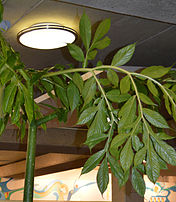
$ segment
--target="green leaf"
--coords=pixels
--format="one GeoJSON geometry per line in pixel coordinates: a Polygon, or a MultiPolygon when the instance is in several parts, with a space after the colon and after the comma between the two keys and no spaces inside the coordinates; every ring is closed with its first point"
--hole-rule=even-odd
{"type": "MultiPolygon", "coordinates": [[[[58,86],[59,87],[66,87],[66,85],[65,85],[63,80],[58,76],[53,76],[52,78],[54,85],[58,86]]],[[[50,80],[46,80],[49,82],[50,82],[50,80]]]]}
{"type": "Polygon", "coordinates": [[[74,44],[68,44],[67,47],[68,45],[68,49],[72,57],[76,60],[80,62],[83,62],[84,60],[84,54],[81,48],[78,46],[74,44]]]}
{"type": "Polygon", "coordinates": [[[111,84],[109,80],[105,78],[100,78],[102,79],[99,79],[100,84],[104,86],[107,86],[111,84]]]}
{"type": "Polygon", "coordinates": [[[150,127],[148,123],[146,122],[144,123],[143,124],[143,129],[142,140],[145,145],[146,146],[147,146],[149,138],[149,127],[150,127]]]}
{"type": "Polygon", "coordinates": [[[141,164],[137,165],[136,169],[138,169],[141,173],[145,174],[145,168],[144,164],[141,164]]]}
{"type": "Polygon", "coordinates": [[[32,74],[32,77],[30,81],[31,85],[35,84],[40,78],[41,80],[41,77],[47,72],[43,71],[39,71],[39,70],[35,72],[32,74]]]}
{"type": "Polygon", "coordinates": [[[123,148],[120,155],[120,162],[124,171],[127,171],[130,167],[132,165],[134,153],[133,152],[131,144],[131,139],[129,138],[127,142],[123,148]]]}
{"type": "Polygon", "coordinates": [[[97,176],[97,184],[99,189],[102,195],[106,190],[109,182],[109,171],[108,167],[107,158],[105,158],[101,164],[98,171],[97,176]]]}
{"type": "Polygon", "coordinates": [[[1,82],[4,86],[8,81],[10,81],[12,77],[14,74],[8,69],[6,68],[9,66],[4,65],[5,69],[1,72],[0,77],[1,82]]]}
{"type": "Polygon", "coordinates": [[[124,102],[130,98],[131,96],[132,95],[125,93],[127,94],[124,94],[120,95],[120,91],[118,89],[115,89],[108,91],[106,94],[107,97],[110,101],[118,103],[124,102]]]}
{"type": "Polygon", "coordinates": [[[107,113],[104,100],[101,100],[97,107],[98,107],[97,110],[99,112],[97,112],[95,117],[88,131],[87,136],[87,137],[91,136],[95,134],[100,134],[104,133],[107,129],[107,113]]]}
{"type": "Polygon", "coordinates": [[[34,113],[33,106],[34,101],[33,100],[31,96],[30,97],[30,93],[29,89],[28,89],[24,86],[22,86],[22,91],[24,94],[24,99],[25,109],[29,122],[31,122],[33,118],[34,113]]]}
{"type": "Polygon", "coordinates": [[[127,126],[132,123],[133,123],[136,116],[136,96],[134,96],[130,98],[122,107],[119,112],[119,116],[120,120],[119,123],[118,128],[119,132],[122,128],[123,130],[123,127],[127,126]]]}
{"type": "Polygon", "coordinates": [[[150,109],[144,108],[143,107],[143,112],[146,119],[153,125],[160,128],[169,128],[169,127],[166,121],[162,115],[157,112],[150,109]]]}
{"type": "Polygon", "coordinates": [[[139,195],[143,197],[145,193],[145,191],[146,189],[144,180],[140,173],[134,168],[132,168],[132,175],[131,180],[132,178],[132,183],[133,187],[139,195]]]}
{"type": "Polygon", "coordinates": [[[12,105],[13,105],[17,89],[17,85],[14,83],[16,82],[12,82],[5,88],[4,92],[4,96],[3,103],[2,108],[3,106],[3,112],[6,113],[10,113],[12,109],[12,105]]]}
{"type": "Polygon", "coordinates": [[[172,86],[171,90],[176,93],[176,84],[172,86]]]}
{"type": "Polygon", "coordinates": [[[116,159],[114,160],[119,160],[120,154],[122,147],[119,149],[115,147],[110,147],[109,150],[110,154],[116,159]]]}
{"type": "Polygon", "coordinates": [[[84,83],[82,78],[79,73],[75,72],[73,75],[73,79],[72,77],[73,81],[78,88],[81,94],[83,87],[84,83]]]}
{"type": "Polygon", "coordinates": [[[103,65],[102,61],[99,60],[96,65],[98,68],[98,66],[102,66],[103,65]]]}
{"type": "Polygon", "coordinates": [[[14,124],[18,122],[20,118],[20,102],[16,102],[13,113],[12,114],[11,118],[11,122],[14,124]]]}
{"type": "MultiPolygon", "coordinates": [[[[4,86],[0,84],[0,106],[2,106],[3,102],[4,94],[4,86]]],[[[0,119],[4,117],[3,111],[2,107],[0,107],[0,119]]]]}
{"type": "Polygon", "coordinates": [[[7,114],[4,118],[0,118],[0,134],[1,136],[4,131],[8,122],[9,116],[9,114],[7,114]]]}
{"type": "Polygon", "coordinates": [[[174,148],[169,145],[165,142],[157,138],[158,139],[152,138],[153,144],[154,142],[154,147],[156,151],[163,160],[167,162],[167,163],[172,165],[176,165],[176,152],[174,148]]]}
{"type": "Polygon", "coordinates": [[[122,94],[128,93],[130,90],[130,80],[129,76],[126,76],[122,78],[120,82],[120,90],[122,94]]]}
{"type": "Polygon", "coordinates": [[[81,174],[84,174],[89,172],[95,168],[97,165],[98,167],[98,165],[103,158],[105,153],[105,150],[104,149],[92,155],[86,162],[82,170],[81,174]]]}
{"type": "Polygon", "coordinates": [[[79,125],[84,124],[90,121],[95,115],[97,111],[97,107],[93,106],[91,107],[90,107],[84,110],[81,114],[78,120],[77,124],[79,125]]]}
{"type": "Polygon", "coordinates": [[[130,131],[132,132],[131,135],[135,135],[139,133],[142,133],[142,129],[141,120],[140,122],[141,118],[139,115],[137,118],[135,117],[136,118],[133,122],[129,124],[124,126],[123,128],[124,130],[128,129],[127,130],[136,128],[135,129],[135,130],[130,131]]]}
{"type": "Polygon", "coordinates": [[[91,50],[96,48],[97,49],[101,49],[99,50],[104,49],[110,45],[111,41],[111,39],[110,38],[106,36],[106,37],[101,40],[98,41],[93,44],[90,49],[91,49],[91,50]]]}
{"type": "Polygon", "coordinates": [[[21,137],[20,135],[21,142],[22,142],[25,136],[26,132],[26,122],[23,118],[20,129],[21,137]]]}
{"type": "Polygon", "coordinates": [[[94,58],[95,58],[97,54],[97,50],[93,50],[89,52],[88,53],[88,60],[94,60],[94,58]]]}
{"type": "MultiPolygon", "coordinates": [[[[39,106],[39,104],[38,106],[35,102],[34,104],[34,108],[35,118],[37,120],[43,118],[44,118],[44,117],[40,110],[41,110],[39,106]]],[[[41,124],[41,127],[45,132],[47,128],[46,123],[42,123],[44,124],[41,124]]]]}
{"type": "Polygon", "coordinates": [[[131,134],[127,134],[123,133],[125,134],[119,134],[114,137],[111,143],[111,144],[110,148],[114,148],[118,149],[118,147],[122,145],[127,139],[130,135],[131,134]]]}
{"type": "Polygon", "coordinates": [[[157,137],[162,140],[168,140],[176,138],[176,137],[172,136],[169,135],[163,132],[158,132],[160,133],[156,133],[157,137]]]}
{"type": "Polygon", "coordinates": [[[144,159],[145,161],[146,151],[147,153],[146,148],[147,147],[144,147],[138,151],[135,155],[134,162],[134,166],[136,166],[142,163],[143,161],[144,159]]]}
{"type": "Polygon", "coordinates": [[[118,179],[118,183],[120,181],[123,181],[124,175],[122,168],[120,166],[119,162],[116,160],[108,153],[108,162],[109,162],[112,174],[118,179]]]}
{"type": "MultiPolygon", "coordinates": [[[[135,82],[138,92],[142,93],[146,95],[148,94],[148,90],[144,84],[144,83],[139,80],[135,79],[135,82]]],[[[134,90],[134,86],[132,86],[133,92],[134,90]]]]}
{"type": "Polygon", "coordinates": [[[139,93],[139,96],[142,102],[148,105],[151,105],[156,106],[156,104],[146,95],[142,93],[139,93]]]}
{"type": "Polygon", "coordinates": [[[167,68],[166,68],[162,66],[151,66],[149,67],[148,67],[141,71],[141,74],[148,76],[152,78],[160,78],[165,75],[170,71],[171,67],[167,68]]]}
{"type": "Polygon", "coordinates": [[[85,83],[82,91],[82,95],[85,103],[84,105],[88,104],[92,100],[96,93],[96,82],[94,78],[92,78],[88,79],[85,83]]]}
{"type": "Polygon", "coordinates": [[[171,115],[172,114],[170,104],[170,102],[168,97],[165,93],[163,96],[165,104],[165,108],[166,108],[168,113],[171,115]]]}
{"type": "Polygon", "coordinates": [[[94,134],[88,137],[87,138],[86,142],[83,144],[86,144],[90,149],[90,150],[96,145],[101,142],[105,140],[108,136],[107,134],[95,134],[94,132],[94,134]]]}
{"type": "Polygon", "coordinates": [[[0,134],[1,136],[4,131],[5,129],[4,119],[2,118],[0,118],[0,134]]]}
{"type": "Polygon", "coordinates": [[[66,122],[67,121],[67,117],[68,113],[67,109],[59,108],[57,110],[57,117],[59,122],[66,122]]]}
{"type": "Polygon", "coordinates": [[[118,87],[119,79],[118,75],[117,74],[114,70],[108,69],[107,72],[107,77],[110,82],[116,87],[118,87]]]}
{"type": "Polygon", "coordinates": [[[160,174],[160,168],[156,152],[155,152],[152,144],[150,140],[149,143],[147,153],[146,171],[146,173],[150,180],[154,183],[156,182],[160,174]]]}
{"type": "Polygon", "coordinates": [[[134,53],[135,49],[135,43],[130,45],[129,45],[121,49],[117,52],[113,58],[111,65],[114,66],[121,66],[127,63],[132,57],[134,53]]]}
{"type": "Polygon", "coordinates": [[[88,17],[84,12],[82,16],[83,17],[81,17],[79,26],[80,34],[81,38],[86,49],[87,51],[90,45],[91,37],[91,23],[88,17]]]}
{"type": "Polygon", "coordinates": [[[111,20],[110,19],[106,19],[102,21],[97,28],[94,36],[92,44],[93,44],[98,41],[109,31],[111,24],[111,20]]]}
{"type": "Polygon", "coordinates": [[[160,164],[160,169],[166,169],[167,170],[168,169],[167,164],[162,158],[161,159],[159,155],[157,155],[159,166],[160,164]]]}
{"type": "MultiPolygon", "coordinates": [[[[176,94],[171,90],[166,88],[166,89],[174,101],[176,102],[176,94]]],[[[175,104],[175,106],[176,106],[176,105],[175,104]]]]}
{"type": "Polygon", "coordinates": [[[137,135],[133,135],[132,138],[132,145],[134,150],[137,151],[143,147],[143,143],[142,143],[137,135]]]}
{"type": "Polygon", "coordinates": [[[74,110],[78,105],[80,100],[80,96],[79,91],[78,89],[72,81],[70,81],[70,82],[67,89],[67,94],[69,102],[69,105],[72,112],[74,111],[74,110]]]}
{"type": "Polygon", "coordinates": [[[51,82],[45,80],[41,80],[41,83],[49,94],[53,89],[53,84],[52,86],[51,82]]]}
{"type": "Polygon", "coordinates": [[[57,98],[58,97],[61,101],[61,102],[68,110],[69,106],[69,103],[67,95],[67,92],[65,88],[61,86],[57,85],[54,87],[55,94],[57,98]]]}
{"type": "Polygon", "coordinates": [[[8,51],[7,64],[7,65],[13,69],[15,69],[15,64],[17,61],[17,59],[15,53],[12,51],[8,51]]]}
{"type": "Polygon", "coordinates": [[[159,95],[158,91],[155,85],[155,83],[154,85],[152,81],[148,79],[147,82],[147,86],[149,90],[154,96],[158,97],[159,95]]]}
{"type": "Polygon", "coordinates": [[[3,19],[3,6],[1,0],[0,3],[0,23],[3,19]]]}
{"type": "Polygon", "coordinates": [[[118,98],[116,97],[120,95],[120,90],[118,89],[113,89],[109,91],[106,93],[106,97],[107,95],[108,99],[115,100],[118,98]]]}
{"type": "Polygon", "coordinates": [[[118,181],[119,185],[120,188],[125,185],[129,178],[130,173],[130,169],[129,169],[123,173],[125,174],[124,175],[122,181],[121,179],[118,181]]]}
{"type": "Polygon", "coordinates": [[[172,115],[174,119],[175,123],[176,121],[176,105],[172,104],[172,112],[173,114],[172,115]]]}

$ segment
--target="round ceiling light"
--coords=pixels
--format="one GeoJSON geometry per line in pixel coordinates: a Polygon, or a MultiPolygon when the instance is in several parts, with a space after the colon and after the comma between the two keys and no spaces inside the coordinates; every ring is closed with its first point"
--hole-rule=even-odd
{"type": "Polygon", "coordinates": [[[18,33],[17,38],[19,42],[23,45],[31,48],[40,49],[54,49],[66,46],[68,43],[72,43],[76,40],[77,36],[77,32],[72,29],[68,27],[62,26],[60,24],[54,23],[37,23],[39,24],[35,24],[30,27],[23,30],[18,33]]]}

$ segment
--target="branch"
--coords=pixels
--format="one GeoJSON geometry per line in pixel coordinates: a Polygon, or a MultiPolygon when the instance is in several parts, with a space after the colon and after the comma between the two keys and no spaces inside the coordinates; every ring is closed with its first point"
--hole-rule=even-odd
{"type": "Polygon", "coordinates": [[[136,73],[131,73],[132,75],[139,76],[145,78],[146,78],[152,81],[159,86],[164,93],[166,93],[166,94],[170,100],[172,104],[176,107],[176,105],[172,98],[167,91],[167,90],[164,86],[154,79],[152,79],[152,78],[142,74],[136,73]]]}

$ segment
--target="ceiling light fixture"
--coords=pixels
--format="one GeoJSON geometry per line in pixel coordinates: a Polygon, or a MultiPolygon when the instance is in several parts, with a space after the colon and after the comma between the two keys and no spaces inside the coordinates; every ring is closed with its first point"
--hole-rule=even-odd
{"type": "Polygon", "coordinates": [[[68,43],[72,43],[76,40],[77,36],[77,32],[72,29],[68,27],[63,26],[57,23],[37,23],[39,24],[35,24],[19,32],[17,36],[18,41],[23,45],[31,48],[40,49],[54,49],[66,46],[68,43]]]}

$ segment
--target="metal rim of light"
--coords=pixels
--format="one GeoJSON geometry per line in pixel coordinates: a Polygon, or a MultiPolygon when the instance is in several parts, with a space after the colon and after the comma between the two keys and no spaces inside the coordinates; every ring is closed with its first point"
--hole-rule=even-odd
{"type": "Polygon", "coordinates": [[[24,46],[31,48],[38,49],[44,49],[46,50],[51,49],[55,49],[67,46],[67,44],[73,43],[77,38],[77,34],[76,31],[68,27],[60,25],[61,24],[55,23],[51,23],[45,22],[47,23],[38,23],[33,25],[28,28],[24,29],[17,34],[17,38],[18,42],[24,46]]]}

